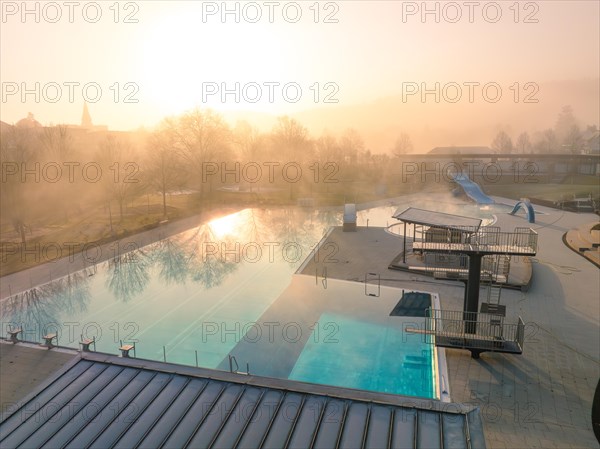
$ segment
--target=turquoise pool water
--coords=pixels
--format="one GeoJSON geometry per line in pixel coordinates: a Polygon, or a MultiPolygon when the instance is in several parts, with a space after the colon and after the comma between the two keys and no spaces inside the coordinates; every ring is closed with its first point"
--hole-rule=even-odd
{"type": "Polygon", "coordinates": [[[414,323],[417,319],[413,317],[403,320],[398,317],[389,318],[388,323],[375,323],[333,314],[322,314],[320,321],[338,323],[340,331],[335,343],[320,339],[309,338],[289,377],[294,380],[402,395],[435,398],[435,392],[432,347],[417,336],[408,336],[403,330],[402,322],[414,323]]]}

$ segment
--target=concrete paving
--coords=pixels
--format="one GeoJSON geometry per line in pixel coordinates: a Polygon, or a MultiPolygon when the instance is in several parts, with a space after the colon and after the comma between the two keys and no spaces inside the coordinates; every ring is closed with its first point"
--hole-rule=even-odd
{"type": "Polygon", "coordinates": [[[568,231],[565,236],[565,241],[573,250],[589,260],[600,268],[600,230],[591,229],[600,224],[597,220],[596,222],[587,223],[568,231]]]}
{"type": "Polygon", "coordinates": [[[14,344],[0,341],[0,414],[8,411],[29,394],[34,391],[51,376],[72,360],[77,357],[77,351],[64,351],[55,349],[49,350],[45,348],[20,343],[14,344]]]}

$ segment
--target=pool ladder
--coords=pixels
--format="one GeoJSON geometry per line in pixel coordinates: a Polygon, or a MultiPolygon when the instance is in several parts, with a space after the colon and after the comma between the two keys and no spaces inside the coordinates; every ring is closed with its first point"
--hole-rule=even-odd
{"type": "Polygon", "coordinates": [[[246,375],[250,375],[249,367],[249,363],[246,363],[246,372],[240,372],[239,369],[239,365],[235,357],[236,356],[228,355],[229,361],[229,369],[231,373],[241,374],[246,375]],[[235,371],[233,367],[235,363],[235,371]]]}
{"type": "Polygon", "coordinates": [[[367,272],[369,273],[365,273],[364,281],[365,289],[365,295],[373,297],[379,297],[381,293],[381,277],[379,273],[367,272]],[[369,292],[368,286],[374,284],[370,284],[370,281],[374,281],[377,280],[377,288],[376,292],[369,292]]]}
{"type": "MultiPolygon", "coordinates": [[[[327,289],[327,267],[325,266],[322,271],[322,277],[321,281],[324,289],[327,289]]],[[[319,277],[318,272],[318,268],[317,266],[315,273],[315,280],[317,286],[318,284],[319,277]]]]}

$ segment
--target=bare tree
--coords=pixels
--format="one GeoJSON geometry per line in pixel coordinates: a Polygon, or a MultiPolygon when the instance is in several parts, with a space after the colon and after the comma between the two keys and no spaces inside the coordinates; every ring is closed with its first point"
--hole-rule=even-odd
{"type": "Polygon", "coordinates": [[[410,137],[407,133],[402,132],[396,140],[392,149],[393,154],[398,157],[406,154],[412,152],[414,148],[412,141],[410,137]]]}
{"type": "Polygon", "coordinates": [[[561,110],[557,118],[554,130],[556,134],[557,139],[561,142],[565,140],[573,128],[578,124],[573,112],[573,108],[569,105],[565,105],[561,110]]]}
{"type": "Polygon", "coordinates": [[[499,131],[493,140],[491,144],[492,149],[499,153],[511,153],[513,150],[513,144],[511,139],[505,131],[499,131]]]}
{"type": "Polygon", "coordinates": [[[39,133],[39,140],[45,161],[56,166],[60,173],[57,177],[57,182],[46,182],[45,189],[41,192],[47,200],[45,202],[52,205],[58,216],[58,212],[64,213],[64,220],[68,223],[69,209],[73,204],[65,199],[69,197],[69,192],[75,187],[74,179],[70,179],[72,176],[65,173],[69,170],[63,167],[77,161],[75,161],[75,150],[71,133],[66,125],[58,125],[54,126],[44,127],[39,133]]]}
{"type": "Polygon", "coordinates": [[[180,116],[178,120],[170,122],[170,130],[174,134],[177,151],[188,164],[192,176],[200,178],[200,194],[203,199],[205,192],[202,174],[205,169],[205,164],[209,162],[225,161],[229,155],[231,139],[231,131],[221,116],[210,110],[202,111],[197,108],[180,116]]]}
{"type": "Polygon", "coordinates": [[[339,163],[340,159],[342,159],[342,152],[337,140],[335,137],[329,134],[324,134],[316,140],[315,145],[317,159],[322,162],[332,162],[339,163]]]}
{"type": "Polygon", "coordinates": [[[569,132],[566,136],[563,141],[563,147],[571,152],[571,153],[576,154],[581,152],[584,144],[583,135],[578,125],[574,124],[571,128],[569,132]]]}
{"type": "Polygon", "coordinates": [[[261,156],[261,151],[264,147],[265,141],[264,135],[261,134],[258,128],[254,127],[245,121],[238,121],[232,133],[232,141],[238,157],[242,160],[256,162],[261,156]]]}
{"type": "Polygon", "coordinates": [[[124,207],[128,198],[136,193],[140,193],[141,187],[139,169],[140,167],[136,152],[129,142],[129,141],[123,138],[109,135],[99,146],[98,159],[102,172],[100,179],[104,189],[109,208],[112,229],[112,212],[110,209],[110,202],[114,200],[118,202],[120,219],[122,221],[124,217],[124,207]]]}
{"type": "Polygon", "coordinates": [[[170,121],[164,121],[159,128],[149,136],[147,147],[148,150],[145,165],[144,178],[148,187],[152,190],[156,189],[160,192],[162,199],[163,217],[168,218],[167,207],[167,194],[172,190],[186,184],[187,178],[180,159],[180,155],[176,150],[176,135],[170,130],[170,121]]]}
{"type": "Polygon", "coordinates": [[[516,144],[516,148],[522,153],[524,153],[528,152],[531,148],[531,143],[528,132],[523,132],[518,136],[516,144]]]}
{"type": "Polygon", "coordinates": [[[350,128],[345,131],[341,137],[340,142],[340,148],[344,157],[348,159],[347,162],[353,164],[355,164],[363,154],[365,150],[365,145],[363,140],[359,133],[353,128],[350,128]]]}
{"type": "MultiPolygon", "coordinates": [[[[272,137],[275,151],[279,154],[279,157],[284,159],[284,163],[294,162],[300,164],[311,156],[313,148],[308,138],[308,130],[294,119],[287,116],[281,116],[278,120],[273,130],[272,137]]],[[[289,181],[290,191],[290,199],[294,199],[294,189],[295,183],[289,181]]]]}
{"type": "Polygon", "coordinates": [[[287,161],[294,161],[298,162],[305,158],[307,152],[311,151],[308,135],[308,130],[302,125],[294,119],[287,116],[278,117],[278,121],[273,130],[273,138],[277,153],[287,159],[287,161]]]}
{"type": "Polygon", "coordinates": [[[45,151],[50,158],[58,162],[66,161],[73,152],[73,139],[66,125],[57,125],[55,126],[45,127],[40,134],[40,140],[45,151]]]}
{"type": "Polygon", "coordinates": [[[546,130],[539,136],[537,141],[534,145],[536,152],[543,153],[553,153],[558,152],[559,148],[559,142],[556,135],[555,131],[550,128],[546,130]]]}
{"type": "Polygon", "coordinates": [[[32,219],[33,210],[31,201],[39,190],[39,177],[36,173],[36,166],[40,167],[38,161],[40,154],[39,147],[36,142],[37,129],[13,127],[7,132],[3,133],[0,139],[0,160],[2,167],[2,187],[0,191],[0,210],[4,218],[12,221],[13,227],[20,237],[22,246],[26,244],[26,236],[25,232],[27,225],[32,219]],[[25,170],[33,170],[33,175],[27,174],[25,170]]]}

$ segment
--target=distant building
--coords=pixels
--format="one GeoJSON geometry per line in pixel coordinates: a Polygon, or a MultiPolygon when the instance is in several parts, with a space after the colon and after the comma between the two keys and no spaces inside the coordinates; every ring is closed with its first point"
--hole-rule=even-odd
{"type": "MultiPolygon", "coordinates": [[[[108,131],[108,126],[104,125],[93,125],[92,119],[88,109],[87,103],[84,103],[82,117],[80,125],[71,124],[63,125],[72,130],[81,130],[87,132],[108,131]]],[[[33,114],[29,111],[28,116],[18,121],[15,126],[19,128],[43,128],[44,126],[34,118],[33,114]]],[[[2,122],[2,132],[6,131],[12,127],[9,124],[2,122]]]]}
{"type": "MultiPolygon", "coordinates": [[[[132,138],[134,133],[127,131],[109,131],[107,125],[94,125],[87,104],[84,104],[81,119],[81,124],[60,124],[56,125],[68,130],[69,137],[73,146],[81,149],[85,153],[94,153],[97,149],[99,144],[105,140],[107,136],[116,136],[128,139],[132,138]]],[[[0,122],[0,133],[9,143],[12,138],[11,133],[16,130],[29,131],[33,134],[44,132],[47,129],[54,128],[54,125],[45,126],[36,120],[31,112],[28,116],[20,120],[13,125],[4,122],[0,122]]]]}
{"type": "Polygon", "coordinates": [[[488,155],[496,152],[490,148],[485,146],[451,146],[447,147],[436,147],[429,151],[429,154],[447,155],[452,154],[458,154],[481,155],[488,155]]]}
{"type": "Polygon", "coordinates": [[[93,126],[90,114],[89,113],[87,105],[87,102],[84,102],[84,105],[82,117],[81,126],[87,128],[92,128],[93,126]]]}
{"type": "Polygon", "coordinates": [[[0,134],[3,133],[10,131],[13,127],[13,126],[9,124],[2,121],[0,121],[0,134]]]}
{"type": "Polygon", "coordinates": [[[560,183],[569,175],[588,175],[600,177],[600,144],[597,136],[589,140],[588,154],[554,153],[538,153],[532,154],[512,153],[506,154],[498,153],[484,147],[438,147],[425,154],[417,154],[403,155],[394,159],[400,171],[398,175],[402,182],[453,182],[448,174],[462,169],[473,181],[484,184],[507,183],[532,183],[537,182],[560,183]]]}
{"type": "Polygon", "coordinates": [[[87,102],[84,102],[83,110],[82,115],[81,124],[80,126],[74,125],[66,125],[70,128],[76,128],[83,129],[89,131],[108,131],[108,127],[105,125],[93,125],[92,119],[88,109],[87,102]]]}
{"type": "Polygon", "coordinates": [[[30,112],[29,112],[27,117],[22,119],[17,122],[15,126],[19,128],[42,128],[42,126],[38,121],[34,119],[34,115],[30,112]]]}

